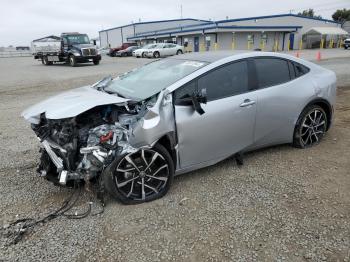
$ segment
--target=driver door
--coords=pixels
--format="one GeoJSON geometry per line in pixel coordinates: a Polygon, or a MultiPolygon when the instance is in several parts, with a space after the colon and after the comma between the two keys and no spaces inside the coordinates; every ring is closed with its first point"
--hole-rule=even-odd
{"type": "Polygon", "coordinates": [[[194,165],[225,158],[244,149],[253,143],[257,98],[254,91],[250,92],[249,88],[248,65],[248,61],[243,60],[233,63],[227,64],[211,71],[188,83],[174,92],[175,112],[175,118],[177,130],[180,168],[182,169],[194,165]],[[188,102],[188,97],[202,89],[206,89],[208,103],[200,105],[206,113],[201,115],[195,111],[193,105],[184,104],[185,98],[188,102]]]}

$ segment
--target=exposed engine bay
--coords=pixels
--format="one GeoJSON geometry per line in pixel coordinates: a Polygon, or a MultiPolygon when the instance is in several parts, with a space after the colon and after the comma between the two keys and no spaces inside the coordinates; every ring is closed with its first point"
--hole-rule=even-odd
{"type": "Polygon", "coordinates": [[[145,115],[148,111],[148,108],[154,106],[157,96],[146,101],[136,103],[125,103],[121,106],[117,105],[104,105],[95,107],[83,113],[71,118],[57,119],[47,119],[44,112],[40,116],[40,120],[39,124],[32,124],[32,128],[41,142],[41,160],[38,172],[49,180],[57,184],[65,185],[68,181],[79,180],[83,180],[88,181],[98,176],[103,170],[107,166],[119,155],[136,151],[138,150],[132,146],[129,141],[138,123],[145,115]]]}

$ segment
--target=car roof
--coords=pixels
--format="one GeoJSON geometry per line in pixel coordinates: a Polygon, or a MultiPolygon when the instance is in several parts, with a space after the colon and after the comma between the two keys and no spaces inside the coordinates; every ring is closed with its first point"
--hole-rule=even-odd
{"type": "Polygon", "coordinates": [[[252,51],[242,50],[227,50],[223,51],[216,51],[198,52],[194,52],[188,53],[174,57],[172,57],[173,59],[186,60],[200,61],[210,63],[212,63],[225,58],[238,55],[245,54],[245,53],[249,54],[256,53],[260,54],[260,52],[256,51],[257,52],[252,51]]]}

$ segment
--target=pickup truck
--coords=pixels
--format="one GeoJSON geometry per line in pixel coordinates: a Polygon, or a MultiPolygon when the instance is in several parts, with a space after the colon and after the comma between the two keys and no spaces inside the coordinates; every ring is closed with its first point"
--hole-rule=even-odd
{"type": "Polygon", "coordinates": [[[116,54],[117,52],[125,49],[131,46],[137,46],[137,43],[124,43],[120,46],[115,48],[111,48],[109,52],[109,55],[112,57],[116,56],[116,54]]]}
{"type": "Polygon", "coordinates": [[[60,37],[52,35],[38,39],[32,41],[32,47],[34,58],[35,59],[41,60],[42,64],[47,65],[51,65],[55,63],[63,62],[68,63],[73,67],[77,65],[77,63],[82,63],[93,62],[93,64],[98,65],[101,59],[101,56],[95,45],[91,44],[89,38],[86,34],[82,34],[76,32],[72,33],[62,33],[60,37]]]}

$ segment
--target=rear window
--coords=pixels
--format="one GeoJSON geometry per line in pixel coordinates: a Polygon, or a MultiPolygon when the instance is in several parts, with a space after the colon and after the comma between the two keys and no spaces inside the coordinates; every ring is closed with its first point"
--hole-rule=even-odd
{"type": "Polygon", "coordinates": [[[290,72],[288,62],[287,60],[276,58],[255,58],[255,62],[259,87],[260,88],[265,88],[271,86],[278,85],[287,82],[291,80],[290,72]]]}
{"type": "Polygon", "coordinates": [[[295,62],[291,62],[294,64],[295,74],[296,77],[299,77],[309,72],[311,70],[305,66],[295,62]]]}

